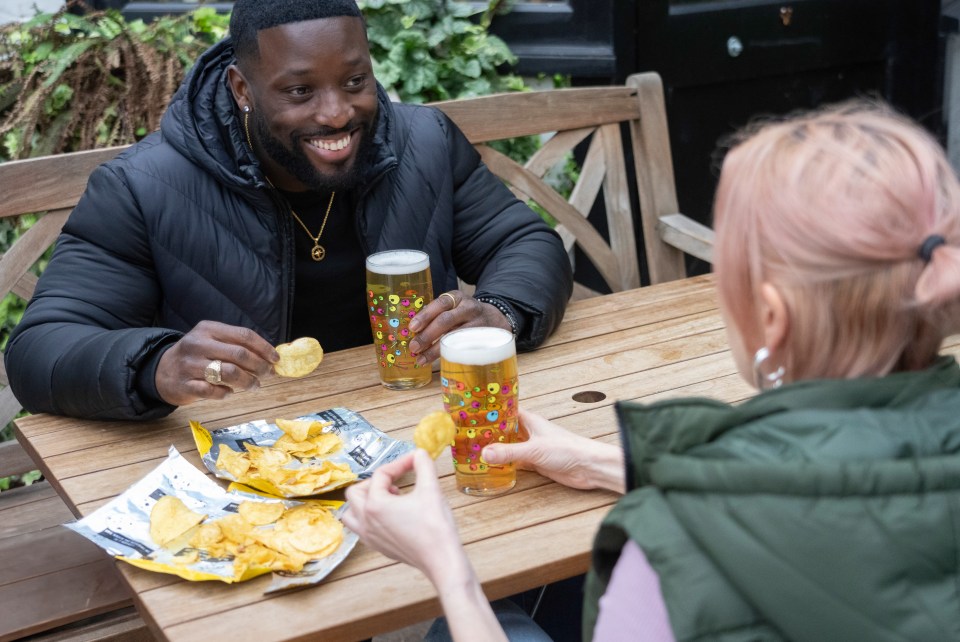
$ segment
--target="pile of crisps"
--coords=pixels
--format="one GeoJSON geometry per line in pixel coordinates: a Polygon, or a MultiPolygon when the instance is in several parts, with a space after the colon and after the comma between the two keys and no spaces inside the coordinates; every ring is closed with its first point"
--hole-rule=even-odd
{"type": "Polygon", "coordinates": [[[337,451],[344,445],[336,434],[322,432],[327,423],[311,420],[296,420],[278,419],[274,422],[285,434],[271,447],[248,444],[245,452],[237,452],[228,447],[221,445],[216,463],[217,467],[230,473],[237,481],[263,489],[266,481],[270,486],[265,489],[288,497],[312,495],[354,480],[357,476],[348,465],[325,459],[305,462],[298,468],[287,467],[297,458],[301,460],[321,458],[337,451]]]}
{"type": "Polygon", "coordinates": [[[192,511],[174,496],[163,496],[150,512],[150,535],[158,545],[165,547],[175,542],[189,546],[176,557],[177,563],[188,564],[198,561],[201,557],[220,559],[233,559],[234,580],[241,580],[248,570],[263,569],[294,572],[301,570],[307,562],[328,556],[336,550],[343,538],[343,525],[326,507],[316,504],[304,504],[289,508],[279,502],[265,502],[249,501],[240,503],[236,514],[205,522],[207,516],[192,511]]]}

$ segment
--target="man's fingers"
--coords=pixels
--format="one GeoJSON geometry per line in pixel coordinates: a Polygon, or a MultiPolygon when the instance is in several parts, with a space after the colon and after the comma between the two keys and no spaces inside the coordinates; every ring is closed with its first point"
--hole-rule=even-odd
{"type": "Polygon", "coordinates": [[[233,363],[255,374],[264,374],[279,358],[274,346],[250,328],[230,325],[214,321],[200,321],[185,337],[194,341],[209,359],[219,359],[233,363]]]}
{"type": "Polygon", "coordinates": [[[463,294],[458,290],[451,291],[442,293],[435,301],[445,306],[445,310],[449,311],[458,307],[463,299],[463,294]]]}
{"type": "Polygon", "coordinates": [[[418,335],[410,343],[411,351],[421,353],[431,350],[431,345],[438,350],[437,341],[446,333],[467,323],[473,316],[471,301],[477,303],[472,299],[464,301],[456,307],[451,307],[447,296],[432,301],[429,305],[423,308],[410,323],[410,329],[418,335]]]}

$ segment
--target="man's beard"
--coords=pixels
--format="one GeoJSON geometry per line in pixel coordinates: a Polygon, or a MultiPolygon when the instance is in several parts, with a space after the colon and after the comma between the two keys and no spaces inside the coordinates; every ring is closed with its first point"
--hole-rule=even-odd
{"type": "Polygon", "coordinates": [[[332,136],[341,133],[345,134],[356,126],[351,124],[341,130],[333,130],[325,128],[308,136],[298,132],[291,134],[290,146],[285,146],[280,139],[273,136],[259,111],[254,111],[254,117],[257,139],[265,153],[275,162],[310,189],[317,191],[342,191],[354,188],[361,182],[365,170],[371,163],[374,149],[373,140],[373,122],[361,126],[360,146],[351,164],[347,167],[339,168],[335,174],[324,174],[317,170],[300,146],[304,137],[332,136]]]}

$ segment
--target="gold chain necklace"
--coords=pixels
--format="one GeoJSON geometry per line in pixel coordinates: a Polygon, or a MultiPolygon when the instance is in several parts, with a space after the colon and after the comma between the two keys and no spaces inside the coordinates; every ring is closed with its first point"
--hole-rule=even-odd
{"type": "MultiPolygon", "coordinates": [[[[322,261],[325,257],[326,252],[324,247],[318,243],[323,233],[335,198],[335,191],[332,191],[321,227],[317,235],[313,236],[308,228],[294,210],[290,206],[290,213],[303,229],[314,244],[310,252],[312,259],[317,262],[322,261]]],[[[252,152],[253,148],[249,130],[249,110],[244,110],[244,119],[243,124],[248,144],[252,152]]],[[[272,184],[267,177],[267,181],[272,184]]]]}
{"type": "Polygon", "coordinates": [[[324,260],[326,252],[325,248],[318,243],[324,231],[334,200],[335,192],[332,192],[321,227],[317,235],[313,236],[308,228],[292,208],[290,208],[290,213],[313,241],[313,246],[310,253],[313,260],[318,262],[324,260]]]}

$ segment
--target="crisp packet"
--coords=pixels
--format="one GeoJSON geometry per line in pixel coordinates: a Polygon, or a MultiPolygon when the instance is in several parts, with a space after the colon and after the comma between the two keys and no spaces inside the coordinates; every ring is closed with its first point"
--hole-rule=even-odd
{"type": "MultiPolygon", "coordinates": [[[[176,560],[178,551],[156,547],[150,535],[150,513],[157,500],[164,495],[176,496],[190,509],[207,515],[208,521],[236,513],[238,505],[245,501],[280,502],[289,508],[306,502],[265,497],[260,494],[225,490],[200,470],[185,460],[172,445],[165,461],[121,494],[86,517],[64,525],[90,540],[116,558],[144,569],[176,575],[190,581],[217,580],[229,583],[247,580],[271,571],[263,568],[250,568],[239,578],[234,578],[233,558],[201,558],[188,563],[176,560]]],[[[358,536],[344,527],[342,540],[336,551],[326,557],[308,562],[300,572],[273,572],[272,581],[265,594],[290,588],[319,583],[346,558],[357,542],[358,536]]],[[[338,501],[308,500],[329,507],[338,519],[347,509],[346,503],[338,501]]]]}
{"type": "Polygon", "coordinates": [[[369,423],[359,414],[346,408],[338,407],[300,416],[295,419],[305,419],[329,423],[322,431],[337,434],[343,442],[343,448],[321,458],[294,458],[285,468],[294,469],[328,460],[348,466],[357,475],[356,479],[338,480],[304,494],[285,492],[264,479],[239,479],[228,471],[218,468],[217,462],[222,445],[238,452],[246,450],[246,445],[271,446],[285,433],[271,421],[259,420],[210,431],[197,422],[190,422],[197,448],[207,469],[220,478],[235,482],[230,488],[246,487],[277,497],[289,498],[310,496],[330,491],[369,477],[376,468],[415,448],[410,442],[393,439],[369,423]]]}

